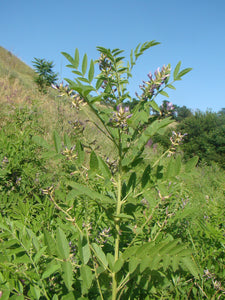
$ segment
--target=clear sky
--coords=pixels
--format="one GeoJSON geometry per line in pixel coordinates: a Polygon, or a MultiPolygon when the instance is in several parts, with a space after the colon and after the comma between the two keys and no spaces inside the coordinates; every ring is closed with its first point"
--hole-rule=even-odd
{"type": "MultiPolygon", "coordinates": [[[[111,1],[95,0],[66,0],[62,1],[56,0],[0,0],[0,45],[10,51],[31,67],[33,58],[43,58],[53,61],[55,65],[54,71],[59,74],[60,79],[67,78],[74,79],[70,69],[66,68],[67,60],[61,55],[62,51],[70,53],[73,57],[75,48],[79,49],[81,57],[86,52],[89,59],[98,59],[97,46],[124,49],[128,59],[130,50],[136,47],[138,43],[153,40],[158,40],[161,44],[150,49],[139,60],[133,70],[133,76],[130,87],[131,93],[138,92],[141,81],[147,79],[147,74],[166,64],[171,63],[173,69],[180,59],[183,68],[190,67],[194,69],[176,84],[177,91],[168,90],[170,96],[169,100],[175,104],[193,109],[218,111],[225,106],[225,0],[115,0],[111,1]]],[[[157,99],[158,105],[166,98],[157,99]]]]}

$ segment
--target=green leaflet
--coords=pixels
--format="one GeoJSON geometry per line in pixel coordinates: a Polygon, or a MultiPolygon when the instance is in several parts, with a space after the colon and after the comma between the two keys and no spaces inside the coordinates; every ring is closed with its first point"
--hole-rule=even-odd
{"type": "Polygon", "coordinates": [[[178,74],[176,78],[178,80],[180,80],[182,76],[183,76],[188,73],[193,69],[191,68],[188,68],[184,69],[180,72],[178,74]]]}
{"type": "Polygon", "coordinates": [[[91,189],[84,185],[74,182],[69,181],[67,184],[76,189],[78,195],[85,195],[89,197],[94,200],[100,200],[100,202],[99,204],[103,203],[107,204],[112,203],[113,200],[112,199],[101,194],[91,189]]]}
{"type": "Polygon", "coordinates": [[[89,245],[87,241],[84,237],[80,235],[78,239],[78,249],[80,256],[80,258],[83,264],[87,264],[89,260],[91,257],[91,253],[89,245]]]}
{"type": "Polygon", "coordinates": [[[53,136],[54,143],[55,149],[57,153],[60,153],[62,147],[61,142],[60,136],[59,135],[57,131],[54,131],[53,136]]]}
{"type": "Polygon", "coordinates": [[[147,165],[147,166],[144,171],[141,179],[142,188],[144,188],[150,179],[151,169],[150,165],[147,165]]]}
{"type": "Polygon", "coordinates": [[[199,158],[198,156],[195,156],[191,158],[185,165],[185,172],[189,173],[190,172],[194,169],[198,162],[199,158]]]}
{"type": "Polygon", "coordinates": [[[90,170],[93,171],[97,171],[99,167],[98,158],[94,151],[92,151],[90,157],[90,170]]]}
{"type": "Polygon", "coordinates": [[[72,66],[74,66],[74,62],[75,63],[71,55],[65,52],[61,52],[62,55],[70,62],[72,66]]]}
{"type": "Polygon", "coordinates": [[[61,265],[63,273],[63,280],[66,286],[69,291],[72,289],[73,279],[73,272],[72,265],[70,261],[63,261],[65,262],[61,262],[61,265]]]}
{"type": "Polygon", "coordinates": [[[39,287],[37,286],[31,286],[30,289],[31,293],[34,298],[35,299],[39,299],[41,294],[41,291],[39,287]]]}
{"type": "Polygon", "coordinates": [[[96,243],[92,243],[92,246],[95,254],[99,262],[103,267],[105,270],[108,265],[108,262],[104,252],[103,252],[102,248],[97,245],[96,243]]]}
{"type": "Polygon", "coordinates": [[[56,231],[56,238],[58,254],[59,254],[60,258],[64,259],[68,259],[70,253],[69,244],[66,238],[65,234],[61,228],[59,226],[56,231]]]}
{"type": "Polygon", "coordinates": [[[98,158],[98,162],[100,171],[101,171],[103,176],[104,176],[105,179],[108,179],[106,178],[110,179],[112,175],[110,170],[108,166],[103,159],[99,156],[96,158],[98,158]]]}
{"type": "Polygon", "coordinates": [[[159,106],[157,104],[154,100],[151,100],[150,103],[150,105],[154,110],[159,112],[160,110],[159,106]]]}
{"type": "Polygon", "coordinates": [[[79,51],[76,47],[74,58],[74,68],[77,69],[79,65],[79,51]]]}
{"type": "Polygon", "coordinates": [[[185,266],[191,273],[197,280],[199,277],[199,275],[200,273],[196,263],[195,262],[192,257],[184,257],[183,259],[182,257],[182,262],[185,266]]]}
{"type": "Polygon", "coordinates": [[[178,72],[179,72],[181,64],[181,61],[179,61],[176,66],[173,73],[173,80],[175,81],[177,77],[178,72]]]}
{"type": "Polygon", "coordinates": [[[46,265],[46,271],[43,272],[45,273],[43,273],[41,278],[43,279],[48,278],[53,274],[60,269],[60,265],[57,261],[53,260],[51,263],[47,264],[46,265]]]}
{"type": "Polygon", "coordinates": [[[44,253],[45,253],[47,246],[45,246],[39,250],[35,255],[34,258],[34,262],[37,264],[44,253]]]}
{"type": "Polygon", "coordinates": [[[113,267],[113,272],[117,273],[118,272],[120,271],[123,266],[124,262],[124,260],[122,256],[119,257],[119,258],[115,263],[113,267]]]}
{"type": "Polygon", "coordinates": [[[76,161],[79,166],[83,164],[85,156],[84,150],[81,142],[79,141],[77,141],[76,146],[77,153],[78,157],[77,155],[77,159],[76,161]]]}
{"type": "Polygon", "coordinates": [[[82,63],[82,75],[84,76],[86,72],[87,68],[87,54],[84,54],[83,60],[82,63]]]}
{"type": "Polygon", "coordinates": [[[39,136],[33,136],[32,139],[34,142],[35,143],[40,146],[49,150],[51,147],[46,141],[47,140],[43,140],[45,139],[39,136]]]}
{"type": "Polygon", "coordinates": [[[159,92],[160,94],[168,98],[169,98],[169,97],[168,93],[163,90],[159,92]]]}
{"type": "Polygon", "coordinates": [[[68,135],[67,134],[66,132],[64,135],[64,144],[69,150],[72,146],[71,141],[68,135]]]}
{"type": "Polygon", "coordinates": [[[175,177],[179,175],[181,168],[181,157],[179,154],[176,158],[172,157],[170,158],[166,173],[166,178],[175,177]]]}
{"type": "Polygon", "coordinates": [[[88,74],[88,78],[90,84],[94,78],[94,63],[92,59],[90,65],[90,66],[88,74]]]}
{"type": "Polygon", "coordinates": [[[88,293],[88,291],[91,286],[93,278],[91,268],[87,265],[83,265],[83,263],[80,269],[80,275],[81,283],[82,293],[83,295],[87,293],[88,293]]]}
{"type": "Polygon", "coordinates": [[[55,255],[56,253],[56,244],[54,239],[49,232],[45,229],[44,230],[44,240],[46,247],[47,245],[47,250],[49,255],[55,255]]]}

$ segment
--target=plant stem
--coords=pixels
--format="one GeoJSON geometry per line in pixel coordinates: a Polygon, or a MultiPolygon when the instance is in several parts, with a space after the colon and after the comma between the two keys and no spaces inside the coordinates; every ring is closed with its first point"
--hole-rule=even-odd
{"type": "MultiPolygon", "coordinates": [[[[121,133],[120,129],[118,129],[119,137],[119,160],[118,175],[117,190],[118,188],[117,201],[116,216],[120,215],[122,202],[121,200],[122,194],[121,196],[122,180],[122,166],[121,162],[122,158],[122,148],[121,137],[121,133]]],[[[120,219],[116,217],[115,220],[116,238],[115,242],[114,257],[114,262],[115,264],[119,257],[119,252],[120,232],[120,219]]],[[[112,300],[116,300],[117,298],[117,294],[118,290],[117,289],[117,285],[116,272],[113,272],[112,275],[112,300]]]]}

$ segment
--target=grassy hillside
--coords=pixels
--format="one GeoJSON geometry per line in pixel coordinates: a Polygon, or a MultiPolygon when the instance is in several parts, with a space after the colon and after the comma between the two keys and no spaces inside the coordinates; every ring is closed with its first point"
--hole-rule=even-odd
{"type": "Polygon", "coordinates": [[[88,143],[91,143],[94,148],[104,148],[107,152],[112,153],[110,145],[102,147],[102,140],[104,139],[100,131],[96,131],[95,127],[92,126],[91,119],[95,119],[93,115],[86,105],[79,113],[72,107],[70,98],[65,96],[60,98],[58,92],[49,87],[47,94],[41,94],[33,80],[35,73],[33,69],[28,66],[10,52],[0,46],[0,103],[2,108],[0,112],[0,128],[1,128],[13,119],[21,123],[34,118],[37,120],[36,129],[36,134],[43,134],[43,136],[48,142],[52,143],[52,136],[54,131],[57,130],[62,137],[65,132],[76,140],[77,138],[77,127],[79,127],[88,143]]]}

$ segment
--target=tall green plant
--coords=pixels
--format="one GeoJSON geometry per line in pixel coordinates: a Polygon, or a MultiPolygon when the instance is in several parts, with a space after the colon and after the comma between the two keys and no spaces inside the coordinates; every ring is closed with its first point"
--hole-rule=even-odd
{"type": "MultiPolygon", "coordinates": [[[[37,231],[36,226],[31,224],[25,225],[20,222],[0,219],[0,237],[3,241],[1,251],[4,255],[0,263],[1,268],[5,271],[0,273],[0,287],[6,290],[6,297],[24,295],[31,298],[60,299],[122,299],[185,298],[183,286],[188,287],[188,294],[193,296],[193,286],[201,275],[202,271],[195,262],[191,249],[175,233],[173,219],[178,212],[185,221],[181,199],[186,197],[183,178],[190,176],[199,158],[194,157],[184,167],[180,155],[176,153],[177,146],[182,138],[180,134],[173,133],[170,147],[153,162],[148,160],[145,146],[155,133],[162,133],[172,121],[169,117],[165,118],[161,115],[152,114],[152,110],[161,112],[154,99],[159,93],[168,98],[167,88],[175,89],[172,83],[180,79],[192,69],[180,70],[181,62],[177,64],[172,75],[170,65],[164,66],[153,74],[148,73],[148,79],[140,86],[141,92],[137,97],[137,104],[130,110],[127,103],[131,97],[127,89],[131,72],[139,57],[150,48],[158,44],[155,40],[138,45],[130,54],[130,60],[125,64],[122,50],[97,47],[100,57],[95,61],[91,60],[89,68],[86,53],[80,65],[79,52],[76,48],[74,57],[66,53],[62,53],[70,62],[69,66],[77,76],[74,81],[67,79],[69,86],[64,91],[70,96],[72,105],[88,114],[88,118],[104,137],[103,144],[110,143],[114,149],[109,157],[104,157],[91,145],[87,148],[82,139],[73,145],[67,135],[61,141],[59,133],[54,132],[54,142],[57,160],[60,156],[65,164],[65,179],[56,186],[49,186],[42,189],[43,196],[47,197],[53,205],[55,217],[43,232],[37,231]],[[99,74],[95,76],[96,63],[99,68],[99,74]]],[[[46,147],[46,142],[36,136],[33,140],[41,146],[46,147]]],[[[196,295],[202,296],[201,288],[196,295]]]]}
{"type": "MultiPolygon", "coordinates": [[[[151,110],[161,111],[154,99],[159,94],[169,97],[164,88],[174,88],[173,83],[191,70],[190,68],[180,71],[180,61],[173,72],[173,80],[169,83],[171,72],[170,65],[164,66],[153,74],[148,74],[148,81],[144,81],[141,87],[141,94],[138,98],[138,103],[131,112],[126,104],[131,97],[127,89],[132,70],[139,56],[159,43],[152,41],[137,46],[130,54],[130,61],[124,64],[123,50],[117,49],[112,50],[101,47],[97,47],[101,57],[96,61],[91,60],[89,70],[87,70],[87,54],[84,55],[81,66],[79,71],[79,52],[77,48],[73,57],[66,53],[62,54],[71,62],[69,66],[77,76],[75,82],[67,79],[70,89],[74,91],[74,101],[82,99],[83,103],[87,104],[99,122],[93,121],[97,127],[114,146],[116,150],[115,172],[110,169],[106,162],[95,152],[91,151],[88,177],[93,178],[100,176],[103,182],[107,182],[108,188],[96,192],[96,187],[88,186],[90,181],[83,183],[67,182],[79,195],[94,201],[102,210],[108,219],[106,223],[108,228],[112,228],[111,251],[104,245],[99,246],[90,238],[89,225],[85,224],[84,231],[72,217],[68,217],[77,228],[80,238],[80,255],[85,257],[81,261],[80,272],[82,283],[82,295],[87,295],[94,279],[96,280],[100,297],[105,298],[104,293],[110,294],[112,299],[118,299],[132,296],[132,288],[127,288],[134,279],[138,281],[145,277],[143,284],[147,284],[147,277],[152,275],[153,269],[167,271],[170,264],[174,265],[174,271],[180,266],[188,269],[194,276],[198,277],[198,272],[184,245],[168,236],[158,238],[162,229],[157,228],[155,234],[151,228],[155,212],[161,207],[165,207],[165,199],[172,197],[168,195],[161,195],[160,170],[160,159],[152,165],[145,165],[144,171],[139,168],[144,167],[143,158],[143,152],[148,141],[155,133],[163,131],[171,122],[170,118],[162,119],[151,114],[151,110]],[[145,204],[151,202],[148,212],[139,208],[141,202],[145,204]],[[99,67],[100,73],[95,77],[96,81],[93,85],[95,62],[99,67]],[[109,293],[109,286],[104,286],[107,281],[112,281],[111,292],[109,293]],[[110,106],[100,106],[99,102],[113,104],[110,106]],[[101,279],[105,283],[101,287],[101,279]]],[[[167,169],[162,176],[164,182],[179,175],[181,166],[180,157],[170,159],[167,169]]],[[[175,140],[173,145],[163,156],[174,153],[175,140]]],[[[162,214],[162,224],[165,225],[168,216],[162,214]]],[[[194,160],[193,167],[198,162],[194,160]]]]}

